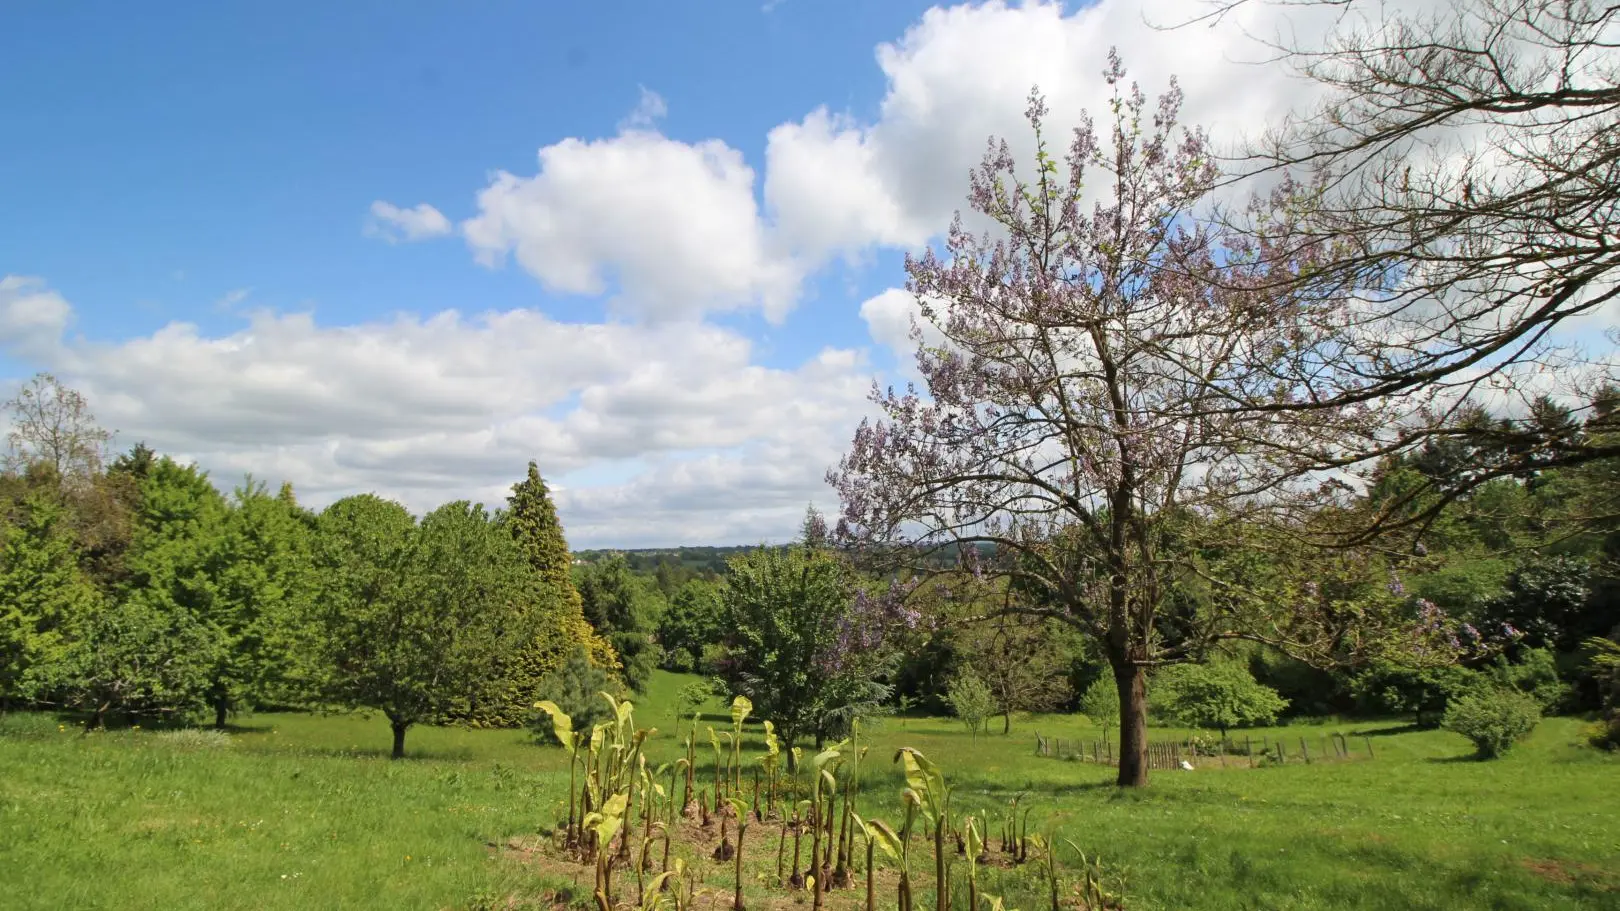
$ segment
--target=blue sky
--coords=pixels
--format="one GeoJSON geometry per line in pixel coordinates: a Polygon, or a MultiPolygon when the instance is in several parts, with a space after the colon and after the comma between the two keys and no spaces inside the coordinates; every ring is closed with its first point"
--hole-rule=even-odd
{"type": "MultiPolygon", "coordinates": [[[[777,541],[794,533],[806,502],[837,506],[823,479],[866,414],[870,385],[907,380],[914,301],[904,291],[903,256],[935,242],[965,198],[967,173],[995,135],[1028,152],[1024,99],[1039,84],[1060,130],[1105,103],[1101,69],[1113,45],[1151,94],[1179,75],[1187,89],[1186,119],[1232,137],[1275,120],[1301,97],[1280,73],[1241,64],[1255,17],[1215,30],[1155,32],[1138,0],[980,2],[935,6],[904,0],[710,0],[680,3],[9,3],[0,55],[0,380],[49,369],[83,392],[123,447],[140,440],[207,468],[218,483],[290,480],[311,506],[362,490],[399,498],[417,511],[460,497],[496,504],[533,458],[556,487],[560,510],[577,547],[777,541]]],[[[1150,6],[1163,22],[1203,9],[1203,0],[1163,0],[1150,6]]]]}
{"type": "MultiPolygon", "coordinates": [[[[16,140],[0,146],[0,209],[28,216],[0,224],[7,265],[46,276],[79,310],[79,329],[92,338],[116,339],[183,319],[218,332],[236,324],[219,302],[235,289],[251,289],[251,301],[280,309],[313,306],[322,321],[368,319],[402,309],[542,307],[564,319],[595,317],[595,301],[546,294],[516,270],[482,270],[454,245],[406,249],[375,243],[358,229],[373,199],[436,199],[448,215],[467,214],[472,190],[494,169],[533,170],[536,147],[571,136],[610,136],[646,86],[662,95],[672,112],[662,125],[670,138],[693,141],[719,135],[758,162],[768,128],[824,103],[868,114],[884,90],[871,53],[878,42],[900,34],[924,3],[785,2],[766,13],[752,0],[709,3],[219,4],[32,3],[11,10],[0,38],[0,83],[17,88],[0,98],[0,113],[16,140]]],[[[801,355],[803,332],[849,341],[865,333],[852,311],[823,309],[799,315],[815,325],[779,337],[780,357],[801,355]]]]}

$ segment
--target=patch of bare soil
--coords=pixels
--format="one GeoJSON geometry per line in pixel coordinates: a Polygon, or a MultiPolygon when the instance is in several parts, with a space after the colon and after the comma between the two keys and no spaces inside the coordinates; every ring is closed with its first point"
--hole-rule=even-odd
{"type": "Polygon", "coordinates": [[[1534,875],[1546,881],[1560,885],[1572,885],[1578,883],[1596,887],[1603,891],[1620,891],[1620,876],[1588,864],[1551,858],[1540,859],[1526,858],[1520,862],[1524,868],[1534,875]]]}

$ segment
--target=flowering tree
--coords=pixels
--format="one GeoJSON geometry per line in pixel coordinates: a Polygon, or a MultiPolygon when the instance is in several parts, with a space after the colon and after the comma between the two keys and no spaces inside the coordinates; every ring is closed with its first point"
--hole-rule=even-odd
{"type": "Polygon", "coordinates": [[[926,345],[920,326],[912,330],[927,391],[874,393],[884,419],[862,424],[840,466],[828,476],[843,500],[837,536],[870,557],[917,564],[941,550],[961,553],[972,576],[1010,578],[1003,610],[1056,617],[1097,638],[1111,665],[1120,697],[1120,785],[1146,784],[1146,672],[1155,665],[1196,657],[1216,638],[1252,638],[1325,660],[1390,639],[1370,630],[1395,625],[1401,611],[1383,600],[1353,606],[1356,590],[1303,591],[1287,544],[1322,506],[1324,487],[1312,472],[1334,461],[1336,439],[1363,437],[1387,417],[1373,402],[1271,417],[1265,406],[1290,399],[1297,389],[1277,381],[1340,332],[1347,317],[1338,302],[1289,293],[1276,275],[1310,268],[1319,245],[1293,243],[1289,231],[1299,193],[1285,186],[1264,209],[1274,229],[1269,235],[1226,235],[1196,217],[1218,179],[1203,131],[1177,129],[1181,93],[1173,86],[1153,110],[1113,56],[1104,77],[1113,88],[1112,122],[1102,131],[1087,119],[1076,129],[1062,165],[1049,154],[1040,133],[1046,108],[1036,94],[1027,113],[1037,138],[1036,173],[1022,180],[1005,143],[993,144],[971,180],[970,205],[995,226],[995,233],[975,237],[957,219],[940,255],[908,259],[909,287],[943,344],[926,345]],[[1171,630],[1165,608],[1184,603],[1171,630]],[[1098,201],[1084,205],[1094,183],[1098,201]]]}
{"type": "Polygon", "coordinates": [[[1466,0],[1448,3],[1387,3],[1374,0],[1209,0],[1200,22],[1209,25],[1243,7],[1300,20],[1280,23],[1269,48],[1273,61],[1316,85],[1314,101],[1252,140],[1240,165],[1247,174],[1304,174],[1319,189],[1294,234],[1306,244],[1332,237],[1335,249],[1307,271],[1278,277],[1287,286],[1358,299],[1360,332],[1347,332],[1278,375],[1311,393],[1273,406],[1280,410],[1312,410],[1395,395],[1404,397],[1414,420],[1387,423],[1356,443],[1364,453],[1396,451],[1423,440],[1473,449],[1466,472],[1424,479],[1360,526],[1341,528],[1339,541],[1369,540],[1398,530],[1421,534],[1441,509],[1481,485],[1554,465],[1577,466],[1620,455],[1620,444],[1612,435],[1571,433],[1565,421],[1547,421],[1546,403],[1555,400],[1595,416],[1594,393],[1616,379],[1611,310],[1620,298],[1620,265],[1613,234],[1620,203],[1620,68],[1613,53],[1620,6],[1599,0],[1466,0]],[[1501,419],[1481,422],[1469,399],[1494,400],[1501,419]],[[1311,20],[1332,22],[1326,33],[1314,40],[1311,20]]]}

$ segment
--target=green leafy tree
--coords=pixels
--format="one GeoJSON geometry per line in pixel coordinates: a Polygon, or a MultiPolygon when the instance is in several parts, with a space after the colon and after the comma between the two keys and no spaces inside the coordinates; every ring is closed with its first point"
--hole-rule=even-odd
{"type": "Polygon", "coordinates": [[[169,611],[161,599],[133,597],[108,601],[81,622],[58,668],[54,684],[63,706],[85,712],[87,729],[101,727],[110,715],[130,719],[183,717],[204,706],[214,666],[210,658],[214,645],[212,631],[188,612],[169,611]]]}
{"type": "Polygon", "coordinates": [[[675,592],[659,620],[658,639],[662,651],[663,665],[668,670],[683,672],[702,671],[703,647],[719,642],[722,638],[723,607],[718,587],[702,579],[689,579],[675,592]]]}
{"type": "Polygon", "coordinates": [[[969,730],[976,737],[986,726],[989,718],[997,709],[995,695],[987,684],[971,671],[961,671],[956,674],[947,686],[946,699],[953,713],[969,730]]]}
{"type": "Polygon", "coordinates": [[[533,616],[526,622],[533,630],[532,638],[508,660],[490,669],[491,685],[478,697],[453,713],[457,719],[479,726],[520,726],[533,715],[532,705],[545,677],[562,666],[576,649],[586,648],[600,666],[614,668],[618,662],[607,642],[594,636],[583,614],[581,598],[571,575],[571,558],[565,535],[547,486],[532,460],[525,478],[513,486],[500,520],[515,541],[536,583],[536,597],[529,606],[533,616]]]}
{"type": "Polygon", "coordinates": [[[478,695],[489,683],[489,669],[506,661],[533,638],[531,604],[536,595],[536,580],[513,537],[480,508],[463,501],[447,504],[425,516],[418,527],[403,506],[364,494],[335,502],[321,516],[320,555],[326,578],[325,635],[332,661],[328,692],[338,703],[381,710],[392,726],[394,758],[404,757],[406,732],[412,724],[437,722],[478,695]]]}
{"type": "Polygon", "coordinates": [[[658,647],[652,639],[659,607],[657,594],[646,581],[634,576],[622,555],[613,555],[607,559],[584,567],[577,578],[585,619],[597,633],[608,641],[621,664],[624,681],[632,690],[641,691],[658,663],[658,647]]]}
{"type": "Polygon", "coordinates": [[[733,693],[749,697],[758,716],[772,719],[787,750],[808,735],[818,742],[845,728],[851,718],[877,711],[889,690],[875,682],[887,665],[880,624],[857,610],[857,583],[851,568],[828,552],[804,546],[760,549],[731,559],[722,598],[725,609],[726,646],[718,662],[718,673],[733,693]]]}
{"type": "Polygon", "coordinates": [[[1571,687],[1560,679],[1554,653],[1548,649],[1524,649],[1511,662],[1506,655],[1500,656],[1484,672],[1499,688],[1525,693],[1534,698],[1543,711],[1550,711],[1569,701],[1571,687]]]}
{"type": "Polygon", "coordinates": [[[961,657],[992,694],[994,714],[1002,716],[1002,734],[1010,733],[1013,712],[1041,712],[1054,710],[1072,698],[1072,690],[1067,674],[1072,656],[1065,648],[1068,638],[1054,621],[1021,615],[1005,614],[977,625],[966,635],[961,657]]]}
{"type": "Polygon", "coordinates": [[[1104,674],[1094,681],[1086,690],[1081,700],[1080,709],[1093,723],[1103,727],[1105,732],[1117,723],[1119,716],[1119,698],[1116,680],[1111,674],[1104,674]]]}
{"type": "Polygon", "coordinates": [[[1477,672],[1455,665],[1414,668],[1379,660],[1351,678],[1350,687],[1362,711],[1374,714],[1412,714],[1419,726],[1432,727],[1438,724],[1450,701],[1478,689],[1485,682],[1477,672]]]}
{"type": "Polygon", "coordinates": [[[224,727],[227,713],[242,705],[285,705],[299,702],[311,693],[319,670],[311,664],[317,633],[312,622],[314,604],[320,595],[320,580],[314,564],[312,523],[286,486],[276,497],[250,479],[235,492],[225,521],[213,620],[224,642],[214,703],[216,727],[224,727]]]}
{"type": "Polygon", "coordinates": [[[200,663],[206,670],[202,697],[215,710],[217,723],[223,724],[224,715],[245,687],[244,670],[252,665],[258,642],[246,626],[250,619],[236,614],[236,606],[221,597],[220,585],[226,564],[225,542],[226,500],[196,465],[183,465],[166,456],[153,462],[141,483],[133,537],[126,560],[130,578],[120,598],[131,603],[124,627],[102,629],[131,642],[166,625],[182,638],[201,636],[186,664],[200,663]]]}
{"type": "Polygon", "coordinates": [[[1161,670],[1154,680],[1155,712],[1170,722],[1192,727],[1216,728],[1223,738],[1231,727],[1267,724],[1274,721],[1288,704],[1275,691],[1258,683],[1244,664],[1231,660],[1218,660],[1207,664],[1172,665],[1161,670]]]}
{"type": "Polygon", "coordinates": [[[1523,634],[1524,645],[1549,646],[1562,650],[1572,650],[1588,637],[1607,633],[1620,619],[1614,612],[1589,610],[1589,587],[1592,568],[1586,559],[1579,557],[1537,555],[1523,561],[1509,576],[1501,594],[1487,605],[1483,619],[1492,628],[1505,626],[1523,634]]]}
{"type": "Polygon", "coordinates": [[[36,493],[20,504],[14,524],[0,522],[0,710],[18,702],[32,702],[49,694],[52,678],[59,673],[76,626],[99,606],[98,594],[80,570],[72,540],[66,527],[69,520],[66,509],[53,499],[36,493]]]}

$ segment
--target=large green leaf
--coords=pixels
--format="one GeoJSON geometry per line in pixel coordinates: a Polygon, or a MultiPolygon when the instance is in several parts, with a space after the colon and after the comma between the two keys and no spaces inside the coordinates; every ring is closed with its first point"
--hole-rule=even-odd
{"type": "Polygon", "coordinates": [[[895,760],[903,764],[908,785],[921,799],[921,806],[932,815],[941,811],[945,795],[945,787],[942,773],[934,764],[914,748],[902,747],[896,752],[895,760]]]}
{"type": "Polygon", "coordinates": [[[820,771],[828,762],[841,757],[841,751],[846,742],[841,740],[816,755],[811,762],[812,769],[820,771]]]}
{"type": "Polygon", "coordinates": [[[606,800],[600,811],[592,814],[586,818],[586,825],[596,833],[600,845],[607,845],[618,832],[623,822],[624,814],[628,805],[628,794],[624,791],[618,791],[606,800]]]}
{"type": "Polygon", "coordinates": [[[857,825],[873,843],[892,859],[898,860],[901,856],[902,846],[899,836],[885,823],[880,820],[863,820],[858,815],[852,814],[857,825]]]}
{"type": "Polygon", "coordinates": [[[554,733],[560,743],[567,747],[574,746],[572,719],[553,702],[548,699],[534,703],[534,707],[546,712],[551,719],[554,733]]]}
{"type": "Polygon", "coordinates": [[[753,709],[753,704],[746,696],[738,695],[733,699],[730,710],[733,723],[736,727],[740,728],[753,709]]]}

